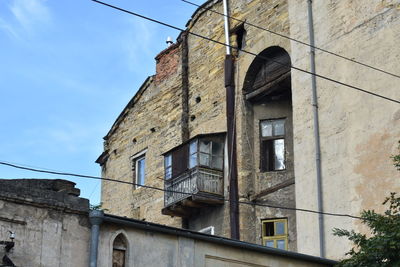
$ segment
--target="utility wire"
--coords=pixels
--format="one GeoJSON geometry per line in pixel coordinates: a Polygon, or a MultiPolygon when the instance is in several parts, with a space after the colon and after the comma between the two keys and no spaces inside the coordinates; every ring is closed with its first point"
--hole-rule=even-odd
{"type": "MultiPolygon", "coordinates": [[[[193,196],[193,193],[183,192],[181,191],[169,190],[152,186],[145,185],[141,185],[136,183],[118,180],[109,178],[94,176],[78,174],[66,172],[47,171],[47,170],[32,168],[0,161],[0,165],[3,165],[19,169],[35,172],[51,174],[65,176],[71,176],[75,177],[93,179],[114,182],[132,185],[163,192],[166,192],[187,195],[193,196]]],[[[238,201],[239,204],[254,206],[258,206],[271,208],[288,210],[305,212],[317,214],[330,215],[328,216],[346,217],[356,219],[362,219],[361,217],[355,216],[348,214],[335,213],[325,212],[321,212],[313,210],[307,209],[289,207],[259,203],[247,201],[238,201]]],[[[230,202],[230,199],[223,199],[224,202],[230,202]]],[[[210,199],[218,199],[216,196],[215,198],[209,197],[204,197],[210,199]]]]}
{"type": "Polygon", "coordinates": [[[333,52],[327,50],[310,44],[302,41],[280,33],[271,30],[243,20],[227,15],[226,15],[211,8],[208,8],[202,5],[197,4],[187,0],[181,0],[181,1],[199,8],[210,11],[217,14],[239,22],[256,28],[287,39],[298,43],[307,46],[311,47],[315,49],[334,56],[344,59],[357,64],[361,65],[365,67],[370,68],[376,71],[381,72],[394,77],[399,78],[400,78],[400,75],[395,74],[384,70],[353,59],[348,57],[346,57],[337,53],[333,52]]]}
{"type": "Polygon", "coordinates": [[[182,32],[186,32],[192,35],[221,45],[235,49],[254,56],[254,57],[262,59],[266,61],[271,61],[281,65],[289,67],[292,69],[297,70],[301,72],[316,76],[316,77],[347,87],[368,94],[399,104],[400,104],[400,100],[393,99],[370,91],[366,90],[362,88],[345,83],[334,79],[296,67],[292,65],[288,65],[271,58],[264,56],[259,55],[249,51],[230,45],[224,43],[213,39],[190,31],[185,31],[187,30],[172,25],[140,14],[115,6],[96,0],[90,0],[92,1],[112,8],[121,11],[141,18],[179,31],[182,32]]]}

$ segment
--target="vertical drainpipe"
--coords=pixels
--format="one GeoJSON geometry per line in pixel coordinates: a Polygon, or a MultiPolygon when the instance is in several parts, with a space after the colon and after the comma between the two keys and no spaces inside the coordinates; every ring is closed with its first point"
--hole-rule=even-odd
{"type": "Polygon", "coordinates": [[[229,190],[230,220],[231,238],[233,239],[240,240],[239,223],[239,213],[238,192],[237,169],[236,142],[235,113],[235,95],[234,72],[234,59],[231,54],[229,22],[228,17],[228,0],[223,0],[224,16],[225,40],[226,47],[225,70],[226,105],[227,119],[227,128],[228,150],[228,162],[229,169],[228,173],[229,181],[229,190]]]}
{"type": "Polygon", "coordinates": [[[89,267],[97,267],[98,244],[100,228],[100,224],[101,224],[104,218],[104,212],[100,210],[91,210],[89,214],[89,220],[92,226],[91,227],[91,233],[90,248],[89,263],[89,267]]]}
{"type": "MultiPolygon", "coordinates": [[[[189,70],[188,57],[189,53],[188,49],[188,34],[186,31],[181,34],[181,65],[182,71],[181,69],[182,89],[182,104],[181,127],[181,139],[182,143],[186,142],[190,138],[189,127],[189,70]]],[[[188,218],[182,217],[182,229],[189,229],[189,222],[188,218]]]]}
{"type": "MultiPolygon", "coordinates": [[[[317,207],[318,211],[323,212],[322,184],[321,163],[320,139],[319,130],[318,102],[317,96],[316,79],[316,75],[311,75],[312,97],[313,114],[314,128],[315,150],[316,175],[317,195],[317,207]]],[[[314,36],[313,19],[312,4],[312,0],[308,0],[308,22],[310,45],[310,70],[312,74],[315,74],[315,43],[314,36]]],[[[324,216],[320,213],[318,215],[319,231],[320,257],[325,257],[325,244],[324,221],[324,216]]]]}

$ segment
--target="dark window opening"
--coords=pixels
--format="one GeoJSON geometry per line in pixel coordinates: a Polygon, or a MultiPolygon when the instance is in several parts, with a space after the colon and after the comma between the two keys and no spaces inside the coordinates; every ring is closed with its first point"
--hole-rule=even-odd
{"type": "Polygon", "coordinates": [[[260,130],[261,134],[260,141],[261,145],[260,150],[260,156],[261,160],[260,167],[261,171],[265,172],[268,171],[286,170],[285,161],[285,119],[279,119],[277,120],[265,120],[260,122],[260,130]]]}
{"type": "Polygon", "coordinates": [[[240,50],[245,47],[246,39],[246,31],[244,27],[244,24],[240,24],[240,25],[233,29],[232,31],[236,38],[236,45],[238,50],[240,50]]]}

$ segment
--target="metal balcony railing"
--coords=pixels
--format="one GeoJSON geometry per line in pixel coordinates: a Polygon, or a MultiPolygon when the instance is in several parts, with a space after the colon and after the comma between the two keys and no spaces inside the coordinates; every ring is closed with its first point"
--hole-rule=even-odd
{"type": "Polygon", "coordinates": [[[202,167],[196,167],[189,170],[177,177],[165,181],[164,207],[167,207],[187,198],[194,196],[204,196],[202,197],[213,195],[223,196],[223,172],[218,170],[210,169],[202,167]],[[176,193],[178,192],[184,192],[182,193],[176,193]]]}

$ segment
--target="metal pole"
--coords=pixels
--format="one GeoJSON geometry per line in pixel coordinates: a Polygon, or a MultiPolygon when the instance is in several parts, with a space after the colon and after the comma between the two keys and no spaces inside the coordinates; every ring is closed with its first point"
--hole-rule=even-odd
{"type": "Polygon", "coordinates": [[[228,0],[223,0],[224,18],[225,39],[226,49],[226,55],[231,55],[230,39],[230,35],[229,28],[230,30],[229,21],[229,13],[228,4],[228,0]]]}
{"type": "MultiPolygon", "coordinates": [[[[316,83],[316,75],[311,76],[312,96],[313,115],[314,127],[315,153],[316,174],[317,194],[317,208],[319,212],[323,212],[322,183],[321,160],[320,142],[319,127],[318,104],[317,92],[316,83]]],[[[310,49],[310,73],[315,74],[315,43],[314,36],[313,19],[312,4],[312,0],[308,0],[308,25],[309,29],[310,49]]],[[[325,240],[324,223],[324,219],[323,214],[319,213],[318,215],[319,229],[320,256],[321,257],[325,257],[325,240]]]]}
{"type": "Polygon", "coordinates": [[[92,226],[91,227],[91,231],[90,250],[89,263],[89,267],[97,267],[98,244],[100,229],[100,224],[102,223],[104,216],[104,212],[100,210],[91,210],[89,214],[89,219],[92,226]]]}

